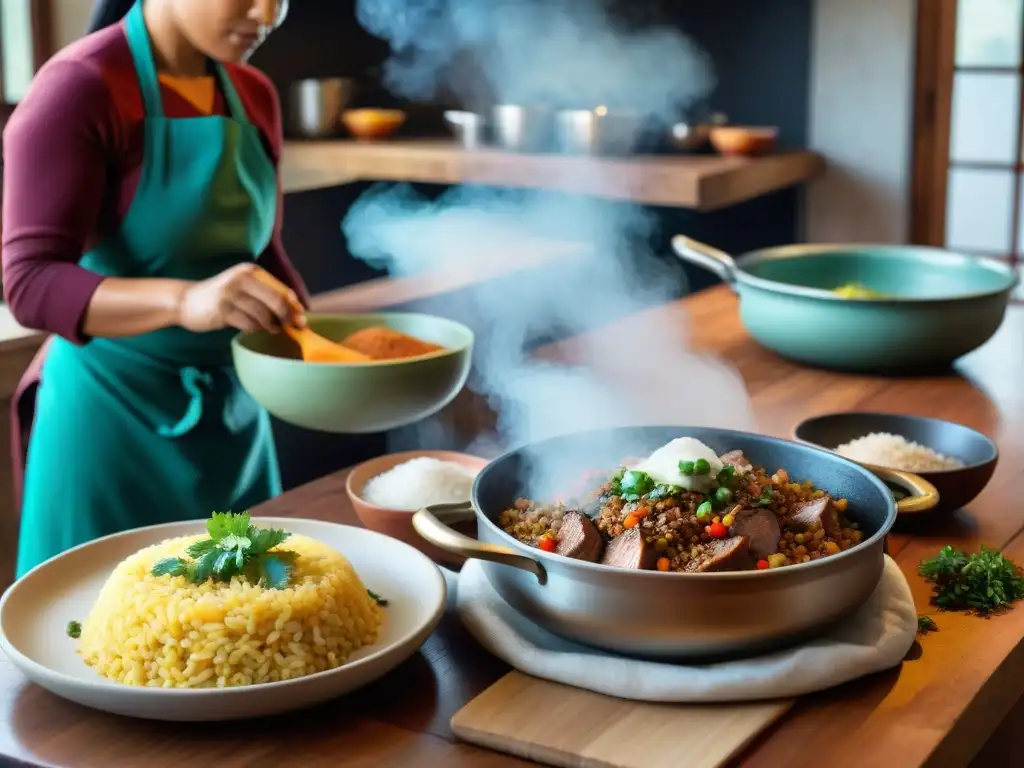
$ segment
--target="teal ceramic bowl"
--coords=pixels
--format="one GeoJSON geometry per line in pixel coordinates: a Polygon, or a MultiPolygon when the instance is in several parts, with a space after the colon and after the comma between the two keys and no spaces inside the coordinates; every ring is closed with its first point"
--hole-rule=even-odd
{"type": "Polygon", "coordinates": [[[331,340],[340,341],[357,330],[380,325],[446,347],[443,351],[410,359],[353,364],[307,363],[301,360],[298,348],[286,335],[261,332],[241,334],[232,341],[233,358],[241,385],[270,413],[284,422],[308,429],[334,433],[360,434],[382,432],[411,424],[431,416],[453,400],[466,383],[470,369],[474,334],[467,326],[441,317],[404,313],[352,315],[308,315],[309,328],[331,340]]]}
{"type": "Polygon", "coordinates": [[[835,370],[875,373],[915,373],[944,367],[987,342],[1000,327],[1018,276],[1010,265],[927,247],[872,245],[797,245],[753,251],[736,259],[687,238],[677,236],[672,243],[680,258],[713,270],[739,294],[741,320],[748,333],[764,346],[799,363],[835,370]],[[886,297],[854,300],[834,294],[834,289],[855,282],[886,297]]]}

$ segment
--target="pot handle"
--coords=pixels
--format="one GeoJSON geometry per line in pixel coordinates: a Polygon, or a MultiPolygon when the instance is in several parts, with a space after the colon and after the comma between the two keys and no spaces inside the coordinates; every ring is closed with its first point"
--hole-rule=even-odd
{"type": "Polygon", "coordinates": [[[904,488],[909,491],[911,495],[896,502],[898,514],[908,515],[927,511],[936,507],[940,499],[938,490],[929,481],[915,474],[870,464],[863,465],[885,482],[904,488]]]}
{"type": "Polygon", "coordinates": [[[677,235],[672,238],[672,246],[676,254],[680,259],[712,271],[722,279],[732,290],[736,293],[736,274],[737,266],[735,260],[728,254],[718,249],[682,235],[677,235]]]}
{"type": "Polygon", "coordinates": [[[535,575],[540,585],[545,585],[547,581],[546,570],[541,562],[521,554],[510,548],[478,541],[453,530],[442,520],[455,521],[473,516],[473,506],[469,501],[451,504],[441,504],[429,506],[420,510],[413,515],[412,524],[417,533],[431,544],[446,552],[462,557],[486,560],[526,571],[535,575]]]}

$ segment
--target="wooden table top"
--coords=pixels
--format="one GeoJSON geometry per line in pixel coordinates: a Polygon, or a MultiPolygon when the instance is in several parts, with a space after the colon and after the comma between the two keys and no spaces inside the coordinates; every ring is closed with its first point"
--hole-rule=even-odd
{"type": "MultiPolygon", "coordinates": [[[[5,660],[0,659],[0,757],[15,765],[173,768],[203,760],[224,768],[267,765],[470,766],[510,768],[529,763],[455,742],[448,724],[452,714],[508,671],[506,666],[479,648],[450,614],[416,656],[385,678],[355,694],[310,711],[265,722],[204,725],[150,723],[109,716],[65,702],[30,684],[5,660]]],[[[1024,308],[1012,307],[1003,328],[987,346],[962,361],[958,375],[924,379],[887,379],[833,374],[793,366],[755,345],[739,326],[734,296],[718,287],[681,302],[647,310],[595,332],[612,349],[656,325],[691,323],[691,347],[719,354],[738,369],[748,387],[762,431],[786,437],[795,423],[810,415],[837,410],[870,409],[908,412],[957,421],[979,429],[999,441],[1002,456],[992,483],[967,511],[913,533],[894,533],[890,548],[912,585],[919,610],[927,610],[929,589],[916,574],[916,563],[947,543],[974,550],[980,543],[1004,548],[1010,556],[1024,563],[1023,510],[1015,493],[1024,471],[1024,308]]],[[[940,631],[921,638],[919,653],[896,670],[803,699],[778,725],[765,733],[736,763],[744,766],[771,767],[967,765],[1024,692],[1024,610],[987,620],[948,613],[937,616],[940,631]]],[[[353,523],[341,472],[287,493],[260,508],[259,514],[298,516],[353,523]]],[[[546,354],[571,360],[587,340],[573,339],[544,350],[546,354]]]]}

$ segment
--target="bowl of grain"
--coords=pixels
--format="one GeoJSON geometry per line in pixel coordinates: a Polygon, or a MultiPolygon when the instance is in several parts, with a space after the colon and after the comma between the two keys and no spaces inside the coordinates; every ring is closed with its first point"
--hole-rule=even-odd
{"type": "Polygon", "coordinates": [[[927,513],[956,510],[966,506],[978,496],[991,480],[998,461],[998,448],[990,438],[978,431],[955,422],[903,414],[871,412],[849,412],[820,415],[806,420],[796,426],[793,433],[796,440],[835,452],[863,465],[872,465],[912,472],[931,482],[941,494],[939,504],[927,513]]]}
{"type": "MultiPolygon", "coordinates": [[[[412,527],[413,513],[424,507],[439,504],[465,502],[470,500],[476,475],[489,462],[484,458],[451,451],[419,450],[389,454],[366,461],[352,469],[346,481],[346,490],[355,512],[365,527],[400,540],[418,549],[436,562],[450,566],[460,567],[465,559],[445,552],[425,541],[412,527]]],[[[447,521],[458,531],[472,537],[476,536],[475,516],[471,512],[463,518],[447,521]]]]}

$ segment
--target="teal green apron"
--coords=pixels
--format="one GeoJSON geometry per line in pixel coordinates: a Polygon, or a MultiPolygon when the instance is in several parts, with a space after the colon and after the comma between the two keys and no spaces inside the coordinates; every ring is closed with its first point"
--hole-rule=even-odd
{"type": "MultiPolygon", "coordinates": [[[[198,334],[176,327],[125,339],[95,339],[82,346],[55,338],[45,361],[27,457],[17,568],[18,575],[68,548],[110,533],[152,524],[205,517],[213,511],[241,511],[280,493],[279,473],[268,416],[240,386],[231,364],[231,330],[198,334]]],[[[120,231],[83,256],[82,266],[107,276],[203,280],[241,262],[251,262],[269,245],[275,221],[277,198],[276,171],[227,74],[219,64],[215,69],[231,117],[165,118],[151,44],[138,0],[126,19],[126,30],[145,107],[145,154],[138,187],[120,231]]]]}

